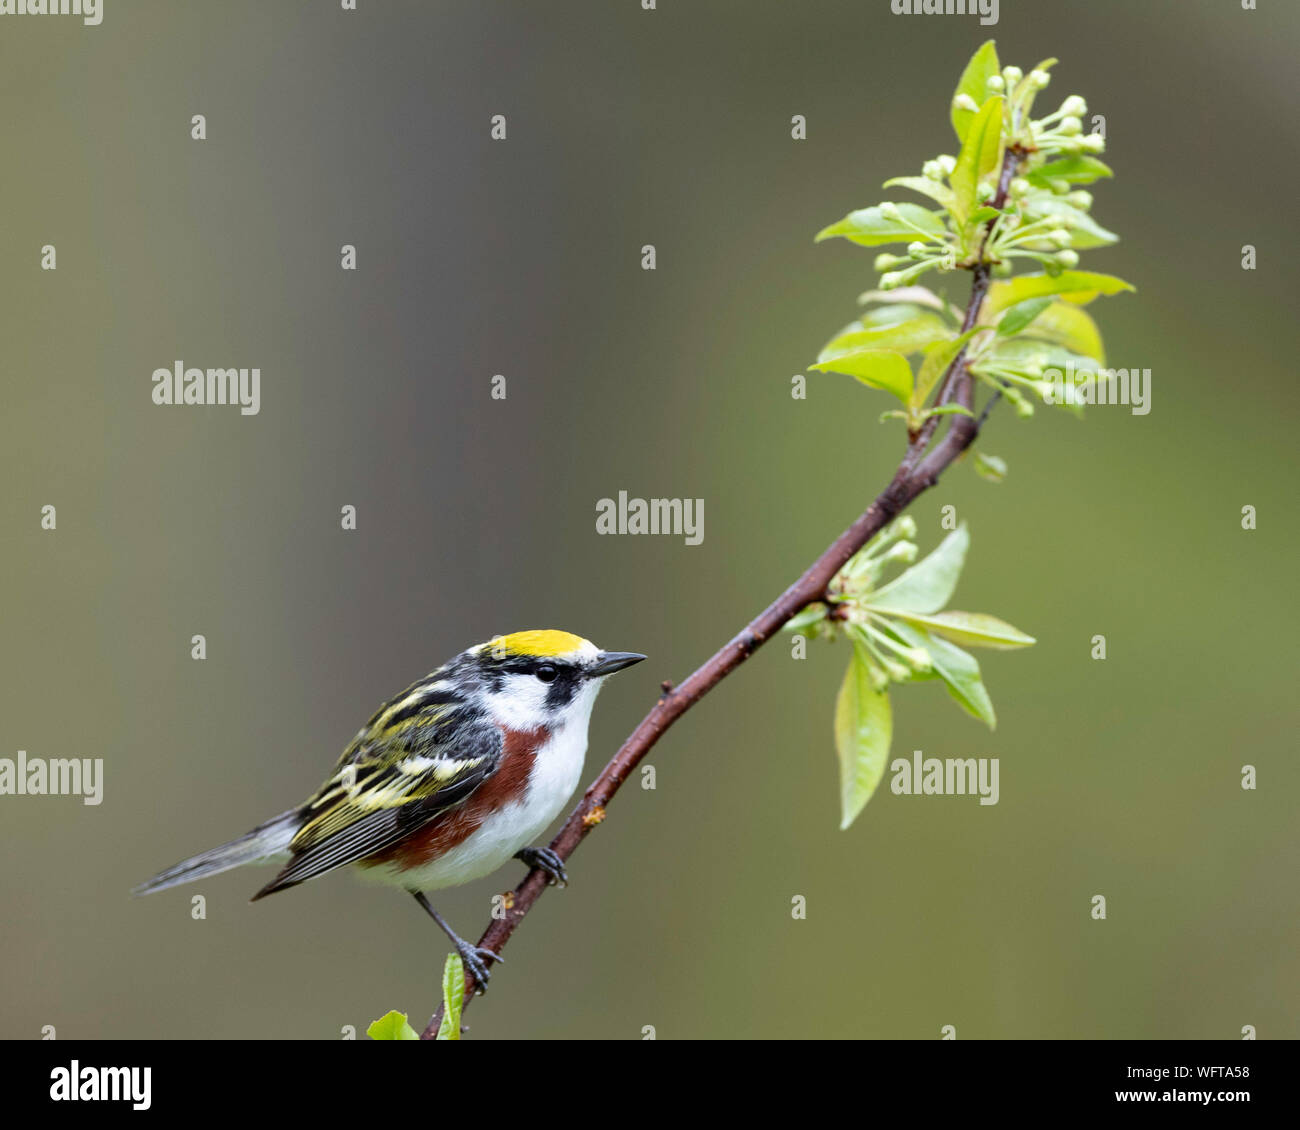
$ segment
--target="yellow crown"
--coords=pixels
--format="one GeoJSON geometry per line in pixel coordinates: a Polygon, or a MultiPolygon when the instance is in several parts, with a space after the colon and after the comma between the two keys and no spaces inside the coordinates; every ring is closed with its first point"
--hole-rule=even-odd
{"type": "Polygon", "coordinates": [[[497,637],[484,646],[491,650],[509,655],[523,655],[553,657],[566,656],[585,649],[589,650],[594,647],[586,640],[571,633],[555,630],[530,630],[497,637]]]}

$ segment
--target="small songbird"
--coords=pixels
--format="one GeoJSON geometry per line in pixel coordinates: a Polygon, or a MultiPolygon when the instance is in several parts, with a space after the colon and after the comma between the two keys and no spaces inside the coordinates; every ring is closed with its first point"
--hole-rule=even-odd
{"type": "Polygon", "coordinates": [[[489,978],[487,962],[500,960],[497,954],[461,939],[429,903],[424,892],[462,884],[489,874],[513,857],[546,873],[553,884],[568,880],[561,859],[546,847],[529,846],[555,818],[580,782],[593,703],[604,678],[645,658],[639,653],[602,651],[583,638],[560,630],[514,632],[471,647],[382,706],[346,749],[329,779],[306,801],[235,840],[174,865],[135,889],[135,894],[147,894],[255,862],[284,862],[278,875],[253,896],[253,901],[350,863],[366,876],[408,890],[448,936],[482,991],[489,978]]]}

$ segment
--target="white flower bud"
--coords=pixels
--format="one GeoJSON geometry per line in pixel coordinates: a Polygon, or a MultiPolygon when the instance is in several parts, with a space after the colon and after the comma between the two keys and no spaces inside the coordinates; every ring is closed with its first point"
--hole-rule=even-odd
{"type": "Polygon", "coordinates": [[[933,662],[929,653],[922,648],[909,648],[907,652],[907,659],[913,670],[920,672],[927,672],[932,669],[933,662]]]}
{"type": "Polygon", "coordinates": [[[890,272],[883,275],[880,280],[880,288],[884,290],[894,289],[903,282],[903,275],[899,272],[890,272]]]}
{"type": "Polygon", "coordinates": [[[1048,233],[1047,240],[1059,248],[1063,248],[1068,247],[1072,240],[1071,233],[1063,228],[1059,228],[1053,230],[1048,233]]]}
{"type": "Polygon", "coordinates": [[[1076,116],[1067,116],[1061,121],[1060,126],[1061,132],[1067,135],[1076,135],[1082,133],[1082,123],[1080,118],[1076,116]]]}
{"type": "Polygon", "coordinates": [[[1082,139],[1083,148],[1088,152],[1093,153],[1099,153],[1104,151],[1105,147],[1105,139],[1101,134],[1093,133],[1082,139]]]}
{"type": "Polygon", "coordinates": [[[1012,66],[1008,66],[1003,69],[1002,75],[1007,86],[1013,86],[1019,82],[1023,77],[1023,71],[1018,67],[1012,66]]]}
{"type": "Polygon", "coordinates": [[[971,112],[978,112],[979,106],[970,95],[963,92],[955,97],[953,101],[954,108],[971,112]]]}
{"type": "Polygon", "coordinates": [[[907,249],[910,256],[914,258],[922,258],[926,253],[927,249],[925,244],[920,241],[914,241],[908,245],[907,249]]]}
{"type": "Polygon", "coordinates": [[[1087,108],[1086,102],[1081,96],[1075,95],[1070,95],[1062,104],[1061,108],[1062,115],[1073,116],[1080,116],[1086,112],[1087,108]]]}
{"type": "Polygon", "coordinates": [[[931,160],[925,162],[923,166],[923,175],[927,178],[936,181],[942,180],[945,174],[939,160],[931,160]]]}
{"type": "Polygon", "coordinates": [[[1020,199],[1027,195],[1031,189],[1031,185],[1029,181],[1022,177],[1015,177],[1011,182],[1009,189],[1011,196],[1016,199],[1020,199]]]}
{"type": "Polygon", "coordinates": [[[1083,211],[1088,211],[1091,207],[1093,203],[1093,198],[1092,194],[1084,190],[1071,191],[1067,196],[1067,200],[1074,206],[1083,211]]]}
{"type": "Polygon", "coordinates": [[[1035,88],[1040,90],[1049,85],[1051,78],[1049,72],[1041,70],[1034,70],[1030,76],[1030,82],[1035,88]]]}
{"type": "Polygon", "coordinates": [[[992,75],[986,81],[986,87],[987,91],[993,94],[1001,93],[1005,88],[1005,83],[1002,77],[998,75],[992,75]]]}
{"type": "Polygon", "coordinates": [[[1067,248],[1057,252],[1056,258],[1064,267],[1072,269],[1079,263],[1079,255],[1073,250],[1067,248]]]}
{"type": "Polygon", "coordinates": [[[879,207],[880,214],[887,219],[896,221],[901,220],[901,214],[897,205],[892,202],[884,202],[879,207]]]}
{"type": "Polygon", "coordinates": [[[882,253],[877,255],[874,261],[873,268],[878,272],[888,271],[900,263],[907,261],[890,253],[882,253]]]}
{"type": "Polygon", "coordinates": [[[949,175],[955,170],[956,164],[956,158],[947,154],[941,154],[936,159],[943,171],[945,175],[949,175]]]}

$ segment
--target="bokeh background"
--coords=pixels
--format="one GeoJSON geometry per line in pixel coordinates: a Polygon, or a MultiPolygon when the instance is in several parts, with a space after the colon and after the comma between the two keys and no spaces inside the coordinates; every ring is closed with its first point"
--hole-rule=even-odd
{"type": "MultiPolygon", "coordinates": [[[[940,507],[953,504],[974,538],[954,607],[996,612],[1040,639],[1028,652],[980,655],[1001,725],[990,734],[931,684],[896,693],[895,755],[1000,757],[1002,802],[878,795],[850,832],[839,832],[831,713],[846,651],[820,644],[801,663],[778,641],[726,681],[652,750],[658,788],[627,787],[572,863],[572,885],[541,900],[468,1020],[476,1037],[816,1037],[1085,1037],[1300,1036],[1295,651],[1295,261],[1295,6],[1182,0],[1006,1],[992,30],[967,17],[896,17],[880,2],[517,2],[190,2],[108,1],[102,26],[34,16],[0,21],[4,175],[0,270],[3,341],[0,756],[103,757],[105,799],[0,797],[0,1036],[335,1038],[396,1006],[421,1022],[434,1004],[445,944],[407,898],[336,875],[250,907],[263,873],[241,871],[140,901],[127,891],[163,865],[232,837],[308,794],[375,705],[467,644],[518,627],[561,627],[653,657],[607,687],[594,716],[588,780],[654,700],[660,679],[681,679],[784,587],[872,498],[898,461],[899,433],[875,422],[883,401],[846,377],[811,375],[808,400],[791,400],[790,380],[853,314],[875,252],[811,235],[952,145],[947,99],[969,54],[991,31],[1006,63],[1061,57],[1048,97],[1080,92],[1106,121],[1115,180],[1096,185],[1094,215],[1124,241],[1083,259],[1140,287],[1096,306],[1114,364],[1154,370],[1153,411],[994,417],[981,444],[1011,464],[1000,486],[959,465],[914,506],[924,550],[938,542],[940,507]],[[262,412],[154,406],[150,373],[176,361],[262,368],[262,412]],[[618,493],[705,498],[705,542],[596,535],[595,502],[618,493]],[[339,270],[342,244],[358,247],[358,271],[339,270]],[[488,140],[496,113],[508,116],[508,141],[488,140]],[[44,243],[57,246],[57,271],[38,269],[44,243]],[[42,505],[57,505],[57,531],[39,529],[42,505]],[[358,530],[340,530],[342,505],[358,507],[358,530]],[[791,115],[807,116],[808,140],[790,139],[791,115]],[[190,140],[194,113],[207,115],[208,140],[190,140]],[[1244,243],[1258,246],[1258,270],[1240,269],[1244,243]],[[1108,897],[1108,920],[1090,919],[1092,895],[1108,897]],[[1242,531],[1241,506],[1257,506],[1259,529],[1242,531]],[[1258,767],[1258,790],[1239,787],[1244,763],[1258,767]]],[[[475,936],[515,868],[436,900],[460,931],[475,936]]]]}

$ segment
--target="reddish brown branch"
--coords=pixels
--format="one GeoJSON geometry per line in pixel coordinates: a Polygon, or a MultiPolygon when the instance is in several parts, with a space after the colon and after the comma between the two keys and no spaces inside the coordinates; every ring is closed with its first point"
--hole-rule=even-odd
{"type": "MultiPolygon", "coordinates": [[[[681,684],[663,683],[663,694],[600,773],[549,845],[565,862],[594,827],[604,820],[606,806],[658,739],[680,717],[808,604],[824,599],[828,585],[850,558],[936,479],[975,439],[983,421],[956,414],[939,444],[924,454],[934,428],[917,435],[889,485],[854,523],[847,528],[786,591],[681,684]]],[[[492,920],[478,945],[498,953],[548,885],[545,873],[533,869],[515,890],[501,918],[492,920]]],[[[937,403],[959,403],[970,409],[973,397],[972,380],[964,366],[964,351],[955,358],[939,384],[937,403]]],[[[972,286],[962,330],[974,326],[989,285],[989,266],[985,263],[981,260],[973,269],[972,286]]],[[[993,206],[1001,207],[1023,154],[1016,150],[1007,151],[993,206]]],[[[440,1004],[420,1038],[432,1039],[438,1031],[443,1010],[440,1004]]],[[[465,1007],[473,1000],[474,980],[467,970],[465,1007]]]]}

